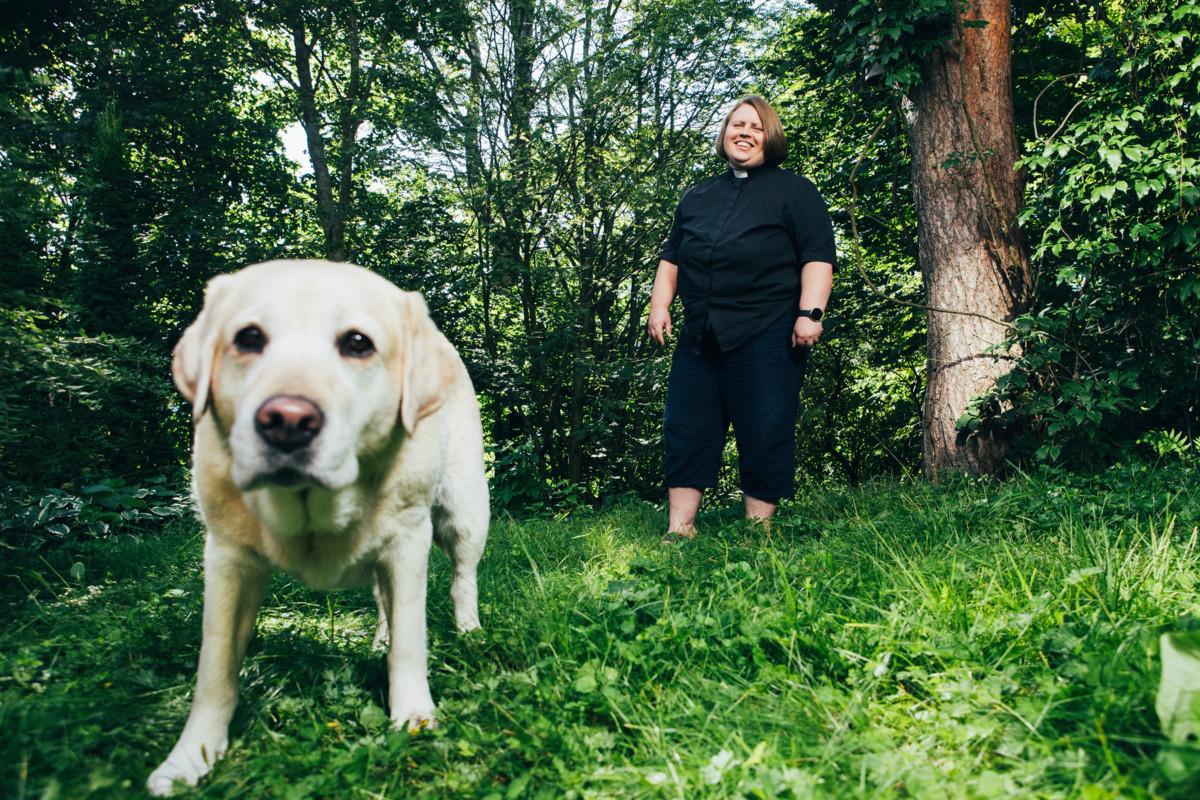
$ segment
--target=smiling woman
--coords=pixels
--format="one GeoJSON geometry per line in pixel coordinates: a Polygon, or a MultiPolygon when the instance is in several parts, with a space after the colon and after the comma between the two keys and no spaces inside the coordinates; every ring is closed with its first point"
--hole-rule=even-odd
{"type": "Polygon", "coordinates": [[[781,498],[792,495],[795,469],[795,420],[808,351],[819,341],[836,258],[832,225],[824,200],[810,181],[778,167],[787,155],[787,141],[776,112],[764,98],[753,95],[739,99],[725,117],[715,144],[716,153],[730,167],[723,173],[686,191],[678,206],[672,231],[660,254],[647,325],[649,335],[661,345],[673,333],[669,305],[678,294],[684,309],[684,327],[673,358],[664,417],[665,460],[670,512],[665,543],[694,537],[694,520],[705,488],[716,486],[727,429],[732,422],[737,438],[739,466],[747,518],[768,521],[781,498]]]}
{"type": "Polygon", "coordinates": [[[787,157],[787,141],[777,114],[764,100],[755,96],[750,96],[738,104],[727,116],[716,144],[717,155],[728,162],[735,169],[749,169],[766,163],[779,164],[787,157]]]}
{"type": "Polygon", "coordinates": [[[723,156],[735,167],[746,169],[761,165],[764,161],[763,146],[765,139],[762,119],[752,104],[747,103],[737,107],[727,120],[723,135],[718,142],[718,154],[723,156]]]}

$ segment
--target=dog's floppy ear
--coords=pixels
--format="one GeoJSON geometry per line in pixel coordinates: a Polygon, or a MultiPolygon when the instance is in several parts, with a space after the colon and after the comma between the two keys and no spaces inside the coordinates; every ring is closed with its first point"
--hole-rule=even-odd
{"type": "Polygon", "coordinates": [[[207,283],[202,311],[184,333],[174,348],[172,368],[174,380],[179,391],[193,406],[193,419],[199,421],[207,406],[216,354],[218,349],[219,325],[217,307],[220,297],[225,293],[228,281],[228,276],[218,276],[207,283]]]}
{"type": "Polygon", "coordinates": [[[400,419],[407,433],[413,433],[418,420],[440,407],[455,376],[456,355],[449,343],[433,323],[422,295],[418,292],[401,292],[400,309],[401,356],[402,382],[400,408],[400,419]]]}

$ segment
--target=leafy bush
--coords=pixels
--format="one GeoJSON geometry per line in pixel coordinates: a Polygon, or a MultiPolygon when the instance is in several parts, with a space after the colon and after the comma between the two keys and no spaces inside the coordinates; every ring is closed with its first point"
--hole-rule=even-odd
{"type": "Polygon", "coordinates": [[[1074,84],[1075,116],[1050,122],[1048,136],[1031,143],[1024,162],[1032,181],[1022,225],[1036,235],[1032,255],[1038,274],[1037,307],[1015,321],[1014,343],[1023,355],[978,410],[983,417],[1027,431],[1022,454],[1073,465],[1113,461],[1138,441],[1162,442],[1144,434],[1158,430],[1191,442],[1200,389],[1200,275],[1196,271],[1200,160],[1200,117],[1196,112],[1200,88],[1199,4],[1134,3],[1105,30],[1101,59],[1074,84]]]}
{"type": "Polygon", "coordinates": [[[43,298],[26,296],[19,306],[0,309],[0,416],[6,421],[0,428],[0,478],[46,487],[113,474],[131,475],[146,469],[157,471],[181,462],[186,440],[170,410],[176,399],[169,382],[169,366],[163,354],[149,344],[129,337],[86,336],[73,329],[71,311],[43,298]]]}
{"type": "Polygon", "coordinates": [[[585,488],[566,480],[542,476],[544,466],[532,442],[517,440],[504,445],[490,447],[492,474],[489,479],[492,505],[507,512],[524,516],[543,517],[583,511],[589,507],[585,488]]]}
{"type": "Polygon", "coordinates": [[[0,486],[0,544],[35,548],[52,543],[107,536],[116,529],[128,534],[156,531],[164,521],[184,516],[191,506],[176,484],[159,475],[140,486],[131,485],[121,479],[108,479],[73,490],[69,488],[37,490],[18,482],[0,486]]]}

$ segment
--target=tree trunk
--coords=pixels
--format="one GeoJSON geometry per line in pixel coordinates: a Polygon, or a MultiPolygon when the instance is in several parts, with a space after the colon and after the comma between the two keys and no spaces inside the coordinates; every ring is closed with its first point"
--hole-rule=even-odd
{"type": "Polygon", "coordinates": [[[314,174],[319,219],[326,239],[326,256],[332,260],[345,260],[343,230],[340,224],[338,209],[333,196],[333,189],[319,113],[317,109],[315,85],[311,68],[312,45],[308,42],[305,27],[297,11],[291,22],[291,31],[295,53],[298,87],[297,94],[302,126],[305,132],[308,151],[314,174]]]}
{"type": "Polygon", "coordinates": [[[352,217],[354,193],[354,166],[357,154],[357,135],[362,124],[371,89],[371,76],[364,80],[361,61],[361,43],[357,12],[354,6],[349,6],[346,27],[348,44],[350,53],[349,76],[339,111],[339,129],[340,133],[338,194],[336,200],[336,213],[332,221],[334,232],[333,237],[327,237],[327,249],[332,260],[343,261],[348,260],[349,252],[346,243],[346,223],[352,217]]]}
{"type": "Polygon", "coordinates": [[[479,279],[484,350],[489,360],[494,363],[498,360],[499,354],[493,322],[491,276],[492,266],[492,217],[489,198],[490,188],[481,144],[483,111],[483,100],[479,92],[484,83],[484,69],[475,27],[473,25],[464,46],[470,66],[470,85],[476,88],[467,103],[463,119],[463,139],[466,185],[466,198],[475,218],[476,259],[479,279]]]}
{"type": "Polygon", "coordinates": [[[931,309],[928,315],[928,377],[923,419],[925,472],[933,479],[946,470],[988,474],[1003,466],[1009,444],[1001,433],[967,433],[956,426],[971,399],[988,390],[1009,368],[1010,354],[993,349],[1006,337],[1006,323],[1027,306],[1032,283],[1028,255],[1015,222],[1023,190],[1023,176],[1013,168],[1017,156],[1011,87],[1011,0],[974,0],[954,23],[953,38],[924,60],[920,86],[912,93],[909,114],[914,192],[919,224],[919,258],[931,309]]]}
{"type": "Polygon", "coordinates": [[[316,38],[311,42],[299,10],[294,12],[289,22],[295,57],[297,102],[314,175],[318,216],[325,237],[325,256],[332,261],[346,261],[351,256],[346,241],[346,225],[353,215],[353,172],[357,149],[356,139],[363,122],[363,115],[372,90],[374,66],[365,77],[362,70],[361,40],[357,10],[351,6],[346,19],[346,41],[349,52],[349,77],[341,89],[336,121],[331,121],[330,127],[337,131],[332,143],[336,157],[336,187],[329,157],[328,143],[323,132],[324,122],[317,98],[317,84],[312,67],[316,38]]]}

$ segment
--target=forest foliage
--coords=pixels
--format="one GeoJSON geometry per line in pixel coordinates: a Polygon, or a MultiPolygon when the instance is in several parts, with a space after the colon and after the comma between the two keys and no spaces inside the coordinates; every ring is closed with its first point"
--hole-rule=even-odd
{"type": "MultiPolygon", "coordinates": [[[[251,0],[50,1],[8,13],[0,31],[0,475],[12,497],[43,497],[115,480],[146,486],[158,474],[174,480],[187,458],[189,411],[169,386],[169,349],[197,308],[208,277],[271,257],[346,257],[426,295],[433,315],[465,357],[482,400],[496,502],[511,511],[601,503],[628,494],[661,495],[660,419],[668,354],[645,337],[643,322],[657,250],[682,189],[721,168],[710,150],[716,122],[734,96],[756,89],[776,100],[793,145],[787,166],[811,177],[831,203],[843,256],[825,340],[815,354],[803,403],[798,476],[802,483],[860,482],[879,475],[919,473],[925,322],[901,90],[946,1],[894,4],[841,0],[806,5],[705,0],[554,0],[268,3],[251,0]],[[303,138],[309,157],[292,161],[284,136],[303,138]],[[883,80],[863,79],[878,64],[883,80]]],[[[1147,0],[1077,4],[1054,1],[1013,4],[1014,99],[1028,185],[1022,223],[1037,277],[1032,307],[1011,324],[1014,370],[960,420],[964,429],[1002,428],[1015,434],[1019,459],[1090,468],[1133,450],[1191,451],[1200,383],[1200,280],[1196,272],[1200,91],[1200,6],[1147,0]]]]}

